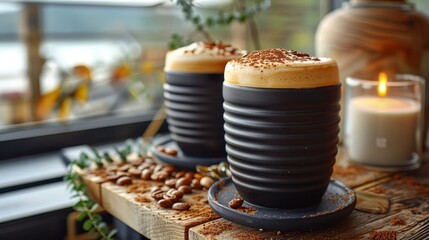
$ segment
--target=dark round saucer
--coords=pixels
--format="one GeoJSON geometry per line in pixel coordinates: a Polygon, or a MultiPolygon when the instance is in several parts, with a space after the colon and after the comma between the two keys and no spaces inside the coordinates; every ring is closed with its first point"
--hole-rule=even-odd
{"type": "Polygon", "coordinates": [[[181,169],[195,170],[196,165],[203,165],[208,166],[219,163],[223,161],[227,161],[227,157],[215,157],[211,158],[205,157],[198,157],[188,156],[183,153],[180,148],[174,140],[172,140],[171,135],[167,134],[168,135],[160,135],[153,138],[152,142],[152,146],[150,150],[154,156],[164,163],[172,164],[181,169]],[[156,147],[160,146],[166,149],[171,148],[176,149],[178,153],[175,157],[158,151],[156,147]]]}
{"type": "Polygon", "coordinates": [[[322,199],[322,201],[319,205],[302,209],[294,209],[290,210],[270,208],[263,207],[244,202],[241,208],[235,209],[229,207],[229,201],[239,196],[231,178],[225,178],[218,181],[210,187],[208,194],[208,201],[212,209],[220,216],[228,220],[244,226],[266,230],[288,231],[295,230],[306,230],[313,229],[332,224],[346,217],[353,211],[356,204],[356,197],[354,192],[344,184],[336,180],[331,180],[327,190],[322,199]]]}

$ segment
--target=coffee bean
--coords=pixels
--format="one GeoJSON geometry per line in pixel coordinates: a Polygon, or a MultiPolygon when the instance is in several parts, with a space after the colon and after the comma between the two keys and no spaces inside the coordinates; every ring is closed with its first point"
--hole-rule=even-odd
{"type": "Polygon", "coordinates": [[[176,202],[178,203],[174,203],[172,206],[172,209],[177,210],[187,210],[191,207],[190,206],[188,203],[180,202],[176,202]]]}
{"type": "Polygon", "coordinates": [[[136,169],[138,168],[133,167],[131,168],[129,168],[127,172],[133,177],[140,177],[142,172],[143,171],[136,169]]]}
{"type": "Polygon", "coordinates": [[[162,170],[164,167],[163,165],[159,164],[155,166],[154,172],[158,172],[162,170]]]}
{"type": "Polygon", "coordinates": [[[106,172],[113,172],[117,171],[118,167],[119,166],[114,165],[110,165],[106,167],[106,172]]]}
{"type": "Polygon", "coordinates": [[[152,188],[151,186],[150,192],[152,193],[156,191],[161,190],[161,187],[157,186],[153,186],[152,188]]]}
{"type": "Polygon", "coordinates": [[[149,169],[153,170],[154,166],[155,168],[154,163],[150,163],[146,162],[137,167],[139,170],[149,169]]]}
{"type": "Polygon", "coordinates": [[[166,179],[164,184],[171,188],[174,188],[177,181],[177,179],[166,179]]]}
{"type": "Polygon", "coordinates": [[[165,208],[170,208],[173,204],[174,203],[170,200],[166,199],[162,199],[157,202],[160,207],[165,208]]]}
{"type": "Polygon", "coordinates": [[[165,152],[165,148],[162,146],[157,146],[156,148],[156,152],[157,151],[161,153],[164,153],[165,152]]]}
{"type": "Polygon", "coordinates": [[[158,181],[165,181],[169,176],[170,175],[166,172],[160,171],[156,172],[155,172],[150,176],[151,180],[158,181]]]}
{"type": "Polygon", "coordinates": [[[172,194],[177,196],[178,199],[182,199],[184,194],[183,192],[176,190],[172,192],[172,194]]]}
{"type": "Polygon", "coordinates": [[[186,178],[190,178],[190,180],[192,180],[194,175],[194,173],[192,172],[187,172],[184,177],[186,178]]]}
{"type": "Polygon", "coordinates": [[[180,172],[176,172],[174,175],[174,177],[178,179],[179,178],[184,177],[186,173],[185,171],[178,171],[180,172]]]}
{"type": "Polygon", "coordinates": [[[163,196],[164,199],[166,199],[170,200],[174,202],[176,202],[181,199],[183,198],[183,193],[179,191],[174,189],[173,191],[169,191],[165,194],[163,196]]]}
{"type": "Polygon", "coordinates": [[[190,186],[191,186],[192,189],[198,189],[198,190],[202,188],[202,185],[200,183],[200,179],[193,179],[190,186]]]}
{"type": "Polygon", "coordinates": [[[116,170],[126,172],[130,167],[130,165],[129,164],[125,164],[121,166],[116,170]]]}
{"type": "Polygon", "coordinates": [[[175,171],[175,167],[172,165],[165,165],[163,169],[161,170],[170,174],[171,174],[175,171]]]}
{"type": "Polygon", "coordinates": [[[187,194],[192,192],[192,191],[191,187],[186,185],[183,185],[179,187],[178,190],[179,191],[183,193],[183,194],[187,194]]]}
{"type": "Polygon", "coordinates": [[[202,186],[208,189],[214,182],[214,180],[210,177],[204,176],[206,177],[201,178],[200,183],[202,186]]]}
{"type": "Polygon", "coordinates": [[[151,197],[155,199],[156,200],[164,199],[163,198],[163,197],[165,193],[165,192],[160,189],[151,193],[151,197]]]}
{"type": "Polygon", "coordinates": [[[113,182],[115,182],[121,177],[126,175],[120,174],[110,174],[112,175],[109,175],[106,177],[106,181],[113,182]]]}
{"type": "Polygon", "coordinates": [[[244,202],[244,200],[242,198],[238,197],[233,199],[229,202],[229,206],[234,209],[236,209],[240,207],[241,207],[244,202]]]}
{"type": "Polygon", "coordinates": [[[190,185],[192,181],[192,179],[184,177],[182,177],[178,179],[176,183],[175,187],[178,188],[181,186],[186,185],[190,185]]]}
{"type": "Polygon", "coordinates": [[[127,176],[122,176],[124,177],[119,177],[121,178],[117,179],[116,184],[121,185],[128,185],[132,183],[132,179],[131,178],[127,176]]]}
{"type": "Polygon", "coordinates": [[[153,171],[149,169],[144,169],[141,174],[141,178],[145,180],[147,180],[151,179],[151,175],[153,174],[153,171]]]}
{"type": "Polygon", "coordinates": [[[194,173],[193,176],[194,179],[200,179],[205,176],[200,173],[194,173]]]}
{"type": "Polygon", "coordinates": [[[172,156],[176,156],[178,153],[176,149],[172,148],[169,148],[165,149],[165,154],[172,156]]]}

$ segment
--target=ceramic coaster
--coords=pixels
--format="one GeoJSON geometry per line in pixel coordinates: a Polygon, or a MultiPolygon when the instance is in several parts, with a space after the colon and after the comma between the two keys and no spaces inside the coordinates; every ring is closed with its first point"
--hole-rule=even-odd
{"type": "Polygon", "coordinates": [[[217,214],[226,219],[235,223],[249,227],[266,230],[286,231],[297,230],[306,230],[313,229],[332,224],[346,217],[353,211],[356,204],[356,197],[354,192],[341,182],[334,180],[331,181],[319,205],[303,209],[297,209],[289,210],[263,207],[244,202],[240,208],[236,209],[229,207],[229,201],[239,196],[231,178],[225,178],[218,181],[210,187],[208,194],[208,200],[211,207],[217,214]]]}
{"type": "Polygon", "coordinates": [[[163,135],[157,136],[152,140],[153,142],[151,149],[152,154],[162,162],[167,163],[174,165],[179,168],[184,169],[195,170],[196,165],[203,165],[208,166],[212,165],[217,164],[223,161],[227,161],[226,157],[215,158],[197,157],[186,156],[181,150],[175,141],[171,137],[169,134],[167,135],[163,135]],[[172,148],[177,150],[177,156],[172,156],[162,152],[159,152],[157,149],[158,145],[166,149],[168,148],[172,148]]]}

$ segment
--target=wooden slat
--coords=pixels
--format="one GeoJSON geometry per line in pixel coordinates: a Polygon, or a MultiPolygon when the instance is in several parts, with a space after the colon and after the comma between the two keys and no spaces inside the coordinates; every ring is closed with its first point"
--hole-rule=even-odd
{"type": "Polygon", "coordinates": [[[125,187],[110,183],[104,183],[101,185],[102,205],[104,209],[113,215],[138,232],[151,239],[187,239],[188,235],[188,228],[219,218],[211,209],[206,202],[207,191],[201,190],[184,196],[183,201],[191,204],[191,209],[184,211],[180,211],[160,208],[150,196],[150,188],[158,183],[150,181],[135,180],[133,184],[125,187]]]}

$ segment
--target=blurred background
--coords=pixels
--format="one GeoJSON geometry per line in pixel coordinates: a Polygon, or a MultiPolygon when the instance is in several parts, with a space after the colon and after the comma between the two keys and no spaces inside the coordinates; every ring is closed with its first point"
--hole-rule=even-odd
{"type": "MultiPolygon", "coordinates": [[[[163,64],[171,36],[176,33],[191,37],[195,41],[201,39],[174,1],[164,0],[0,0],[0,236],[10,236],[34,223],[34,215],[40,223],[40,214],[49,214],[53,211],[64,211],[61,216],[70,211],[71,201],[62,186],[54,186],[49,194],[45,193],[47,183],[55,184],[61,181],[66,169],[58,158],[58,152],[61,148],[84,144],[99,145],[140,137],[162,104],[163,64]],[[55,203],[45,203],[48,207],[35,210],[33,204],[17,204],[18,198],[23,201],[37,191],[45,198],[51,195],[56,196],[55,203]]],[[[260,48],[282,47],[315,54],[314,40],[317,27],[321,19],[330,12],[340,7],[344,0],[272,0],[269,7],[253,17],[258,31],[260,48]]],[[[212,37],[249,50],[257,48],[252,38],[253,32],[248,22],[213,27],[209,29],[212,37]]],[[[195,0],[196,10],[203,16],[216,15],[221,9],[228,10],[240,0],[195,0]]],[[[411,0],[419,11],[429,14],[429,0],[411,0]]],[[[57,220],[59,235],[64,234],[65,223],[57,220]]]]}

